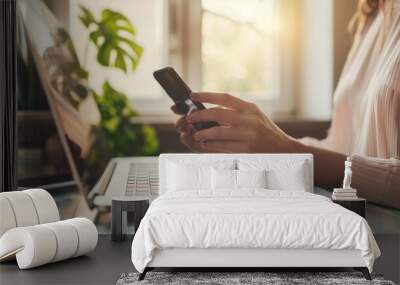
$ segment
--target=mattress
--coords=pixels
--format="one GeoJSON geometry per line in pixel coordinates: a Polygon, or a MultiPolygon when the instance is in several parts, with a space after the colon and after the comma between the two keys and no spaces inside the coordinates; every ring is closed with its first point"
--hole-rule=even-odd
{"type": "Polygon", "coordinates": [[[367,222],[360,216],[334,203],[328,198],[310,193],[259,189],[247,189],[217,196],[199,196],[197,191],[187,191],[166,193],[154,200],[142,221],[137,231],[132,244],[132,261],[136,269],[140,272],[153,260],[155,250],[178,248],[183,249],[217,249],[221,248],[270,249],[306,249],[359,250],[366,266],[372,272],[374,260],[380,255],[380,251],[369,227],[367,222]]]}

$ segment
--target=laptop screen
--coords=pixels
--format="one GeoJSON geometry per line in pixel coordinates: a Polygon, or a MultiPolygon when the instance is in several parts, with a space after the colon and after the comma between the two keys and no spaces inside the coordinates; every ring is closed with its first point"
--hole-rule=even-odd
{"type": "MultiPolygon", "coordinates": [[[[92,178],[85,171],[90,165],[91,150],[95,142],[94,129],[100,122],[100,114],[94,98],[94,93],[87,85],[87,73],[80,63],[68,32],[57,20],[43,3],[38,0],[19,0],[18,5],[26,33],[29,47],[32,52],[42,85],[45,91],[71,169],[75,180],[81,188],[85,185],[91,187],[103,169],[91,172],[92,178]]],[[[100,166],[105,167],[104,163],[100,166]]]]}

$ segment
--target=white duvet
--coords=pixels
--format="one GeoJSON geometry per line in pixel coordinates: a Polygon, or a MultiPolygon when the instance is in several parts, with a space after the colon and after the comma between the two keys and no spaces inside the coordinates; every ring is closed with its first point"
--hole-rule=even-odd
{"type": "Polygon", "coordinates": [[[166,193],[155,200],[152,204],[141,222],[132,244],[132,261],[136,269],[141,273],[152,258],[155,249],[176,248],[240,248],[339,249],[359,249],[371,273],[374,261],[381,254],[366,220],[354,213],[345,209],[322,196],[304,192],[276,191],[250,189],[222,194],[216,198],[215,194],[207,196],[204,192],[200,197],[197,191],[189,191],[166,193]]]}

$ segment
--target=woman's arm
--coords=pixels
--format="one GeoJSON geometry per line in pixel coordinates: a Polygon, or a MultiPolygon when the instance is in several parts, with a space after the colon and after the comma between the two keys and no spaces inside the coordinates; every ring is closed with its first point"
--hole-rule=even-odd
{"type": "Polygon", "coordinates": [[[314,157],[314,170],[315,184],[323,188],[327,189],[340,188],[342,183],[344,175],[344,162],[346,159],[346,155],[333,151],[304,144],[297,140],[296,139],[292,148],[292,152],[299,153],[312,153],[314,157]]]}
{"type": "Polygon", "coordinates": [[[177,121],[176,126],[177,130],[181,133],[181,141],[192,150],[198,152],[257,153],[311,153],[314,155],[315,183],[319,186],[330,189],[340,186],[343,178],[343,166],[347,155],[316,147],[307,145],[291,137],[285,133],[254,104],[242,100],[227,94],[217,93],[193,93],[191,98],[195,101],[205,103],[210,103],[220,106],[195,112],[187,117],[182,117],[177,121]],[[214,121],[218,122],[220,126],[198,131],[195,131],[192,124],[199,122],[206,122],[209,121],[214,121]]]}
{"type": "Polygon", "coordinates": [[[400,209],[400,157],[384,159],[354,155],[352,157],[352,169],[353,173],[352,186],[358,190],[359,196],[365,198],[369,201],[400,209]]]}

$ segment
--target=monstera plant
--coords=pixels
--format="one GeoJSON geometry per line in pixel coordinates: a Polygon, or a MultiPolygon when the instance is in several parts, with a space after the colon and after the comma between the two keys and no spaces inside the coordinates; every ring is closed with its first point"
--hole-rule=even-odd
{"type": "Polygon", "coordinates": [[[136,30],[127,18],[120,13],[106,9],[102,11],[100,20],[96,20],[92,13],[85,7],[81,6],[81,14],[80,19],[83,25],[91,31],[89,36],[92,43],[98,48],[97,59],[100,64],[106,67],[113,66],[126,72],[130,69],[134,71],[139,61],[143,51],[143,48],[135,42],[136,30]],[[113,52],[116,54],[115,59],[111,60],[111,55],[113,52]]]}
{"type": "MultiPolygon", "coordinates": [[[[98,127],[94,128],[94,139],[92,150],[89,158],[90,164],[102,167],[112,157],[153,155],[157,154],[159,149],[158,140],[154,129],[150,126],[143,124],[133,124],[131,119],[139,115],[131,105],[127,96],[113,87],[108,80],[103,83],[101,95],[93,91],[94,97],[100,111],[101,121],[98,127]]],[[[123,14],[104,8],[98,20],[85,6],[80,6],[80,22],[85,26],[88,31],[87,45],[91,44],[96,47],[96,55],[97,61],[103,68],[115,68],[125,73],[134,72],[140,61],[143,52],[143,48],[136,42],[136,30],[129,20],[123,14]]],[[[88,55],[86,47],[85,57],[88,55]]]]}

